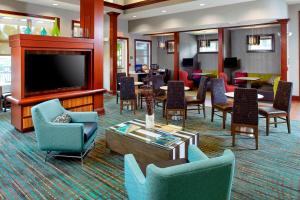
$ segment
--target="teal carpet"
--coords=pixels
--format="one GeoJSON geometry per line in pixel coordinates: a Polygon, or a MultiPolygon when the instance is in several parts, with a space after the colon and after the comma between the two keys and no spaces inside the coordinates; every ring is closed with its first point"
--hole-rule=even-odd
{"type": "MultiPolygon", "coordinates": [[[[119,108],[115,103],[115,98],[106,97],[106,115],[100,118],[98,135],[95,149],[91,151],[84,161],[83,169],[77,159],[51,159],[45,164],[44,159],[45,154],[38,149],[34,133],[20,134],[10,124],[10,113],[0,113],[0,199],[128,199],[124,188],[123,157],[117,154],[109,153],[105,150],[104,134],[105,128],[118,123],[135,118],[144,119],[144,114],[140,109],[134,117],[133,112],[125,111],[119,116],[119,108]]],[[[254,139],[243,136],[237,137],[237,144],[236,148],[231,148],[231,138],[229,130],[230,124],[228,119],[227,131],[221,130],[221,122],[220,118],[213,123],[196,113],[189,113],[186,125],[188,129],[200,132],[200,149],[211,157],[220,155],[227,148],[232,149],[236,156],[236,172],[233,186],[232,199],[280,199],[284,200],[293,199],[300,199],[300,122],[292,121],[292,134],[287,134],[286,125],[281,125],[276,129],[272,127],[270,136],[265,136],[264,120],[260,123],[259,150],[253,150],[255,146],[254,139]]],[[[161,115],[161,109],[156,112],[156,121],[165,122],[161,115]]],[[[210,111],[208,107],[208,117],[210,111]]]]}

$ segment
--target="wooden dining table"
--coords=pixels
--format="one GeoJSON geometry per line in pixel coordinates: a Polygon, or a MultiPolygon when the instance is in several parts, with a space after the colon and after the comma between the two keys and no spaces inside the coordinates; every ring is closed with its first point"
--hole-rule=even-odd
{"type": "Polygon", "coordinates": [[[234,78],[234,80],[247,81],[247,88],[251,88],[251,84],[253,81],[257,81],[261,79],[262,78],[256,77],[236,77],[238,78],[234,78]]]}

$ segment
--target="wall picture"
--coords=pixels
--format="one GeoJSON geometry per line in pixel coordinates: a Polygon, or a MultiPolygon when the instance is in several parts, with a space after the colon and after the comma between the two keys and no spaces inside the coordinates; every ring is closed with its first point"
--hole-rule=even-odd
{"type": "Polygon", "coordinates": [[[175,44],[174,40],[170,40],[166,42],[167,44],[167,53],[169,54],[173,54],[175,50],[174,48],[175,44]]]}

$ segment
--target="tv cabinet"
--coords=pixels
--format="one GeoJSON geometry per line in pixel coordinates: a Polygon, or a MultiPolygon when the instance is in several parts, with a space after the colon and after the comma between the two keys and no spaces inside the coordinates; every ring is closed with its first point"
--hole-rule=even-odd
{"type": "Polygon", "coordinates": [[[103,71],[102,65],[97,66],[93,64],[94,48],[94,40],[92,39],[58,37],[54,37],[18,34],[10,37],[9,39],[12,57],[12,78],[11,89],[12,95],[8,100],[12,103],[11,112],[11,122],[18,131],[23,132],[33,130],[33,125],[31,115],[31,108],[38,103],[52,99],[58,98],[66,109],[77,112],[84,111],[96,111],[100,114],[104,114],[103,97],[103,93],[107,91],[103,88],[102,77],[97,76],[102,69],[103,71]],[[87,85],[86,89],[80,89],[68,91],[59,90],[48,92],[47,91],[34,94],[27,94],[25,88],[25,66],[26,64],[25,55],[27,51],[41,53],[53,53],[60,54],[72,53],[76,54],[81,53],[88,55],[87,70],[88,72],[87,77],[87,85]]]}

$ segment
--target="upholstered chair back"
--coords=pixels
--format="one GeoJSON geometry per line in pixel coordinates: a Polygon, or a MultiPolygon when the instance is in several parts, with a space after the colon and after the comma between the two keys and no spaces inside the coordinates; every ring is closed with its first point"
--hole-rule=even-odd
{"type": "Polygon", "coordinates": [[[207,86],[208,78],[204,76],[202,77],[201,77],[199,86],[197,94],[197,99],[202,103],[204,103],[206,98],[207,86]]]}
{"type": "Polygon", "coordinates": [[[160,96],[165,94],[165,92],[159,88],[162,86],[164,86],[164,77],[161,75],[154,75],[156,76],[152,76],[152,87],[154,95],[155,96],[160,96]]]}
{"type": "Polygon", "coordinates": [[[117,73],[117,89],[119,92],[120,88],[120,81],[121,77],[126,77],[126,73],[117,73]]]}
{"type": "Polygon", "coordinates": [[[292,93],[293,85],[291,82],[281,81],[280,81],[278,85],[278,88],[276,94],[275,99],[273,103],[273,107],[277,109],[285,111],[288,113],[290,112],[292,100],[292,93]]]}
{"type": "Polygon", "coordinates": [[[136,98],[134,82],[134,78],[132,77],[121,77],[120,84],[120,99],[123,100],[132,100],[136,98]]]}
{"type": "Polygon", "coordinates": [[[223,104],[227,103],[227,98],[225,94],[226,93],[224,81],[223,79],[212,79],[211,82],[211,99],[212,105],[219,104],[223,104]]]}
{"type": "Polygon", "coordinates": [[[185,109],[185,97],[184,86],[184,82],[182,81],[169,81],[168,84],[167,99],[167,103],[166,105],[167,109],[185,109]]]}
{"type": "Polygon", "coordinates": [[[232,119],[232,123],[240,124],[253,125],[258,125],[258,105],[257,94],[258,94],[256,89],[250,89],[238,88],[235,90],[234,101],[232,119]]]}

